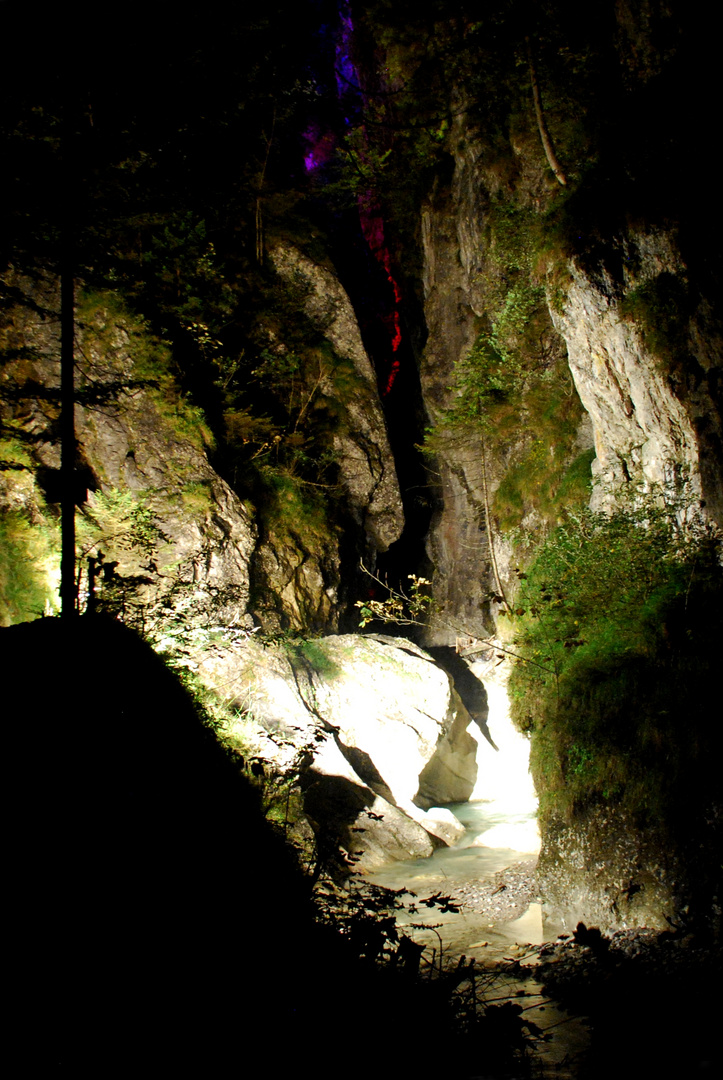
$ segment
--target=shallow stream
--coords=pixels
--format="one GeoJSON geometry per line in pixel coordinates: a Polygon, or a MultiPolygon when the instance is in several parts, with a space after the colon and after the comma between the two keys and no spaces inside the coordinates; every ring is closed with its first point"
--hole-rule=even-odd
{"type": "MultiPolygon", "coordinates": [[[[448,806],[466,828],[465,834],[454,847],[440,848],[429,858],[394,863],[369,873],[368,877],[375,883],[391,889],[407,889],[421,899],[439,892],[453,897],[460,887],[489,882],[495,874],[517,863],[534,861],[537,849],[535,810],[515,812],[502,803],[476,801],[448,806]]],[[[399,920],[404,923],[442,924],[441,934],[445,951],[451,955],[475,955],[474,943],[483,938],[488,944],[483,949],[495,944],[494,952],[504,951],[512,942],[539,944],[543,941],[540,903],[525,904],[526,911],[513,919],[491,920],[490,914],[469,909],[466,904],[459,913],[449,912],[441,915],[438,908],[423,908],[399,920]]],[[[415,930],[415,937],[421,941],[436,941],[436,934],[415,930]]]]}
{"type": "Polygon", "coordinates": [[[534,810],[512,813],[507,807],[491,802],[464,802],[448,807],[466,827],[465,834],[453,848],[441,848],[428,858],[390,864],[369,874],[371,881],[388,889],[408,889],[420,900],[437,893],[454,897],[458,894],[464,903],[459,912],[440,913],[439,907],[416,906],[415,912],[402,914],[399,920],[418,941],[439,949],[438,935],[432,930],[420,929],[421,924],[436,928],[442,940],[445,955],[452,958],[464,954],[486,961],[506,956],[510,946],[516,943],[538,945],[544,942],[540,903],[521,900],[522,914],[514,913],[514,918],[495,918],[487,904],[484,910],[475,910],[473,896],[469,904],[464,902],[468,888],[491,880],[499,871],[522,861],[525,865],[525,877],[531,877],[536,850],[536,826],[534,810]],[[485,845],[486,836],[495,847],[485,845]]]}
{"type": "MultiPolygon", "coordinates": [[[[507,664],[477,662],[470,665],[487,690],[489,711],[487,734],[473,723],[468,731],[477,741],[478,780],[469,802],[448,806],[465,828],[465,833],[453,847],[441,847],[429,858],[393,863],[369,874],[371,881],[392,889],[408,889],[422,898],[436,892],[453,896],[457,888],[471,901],[458,913],[440,913],[438,908],[421,908],[408,922],[443,925],[439,930],[449,955],[477,955],[474,944],[483,939],[487,944],[478,947],[497,954],[516,942],[536,944],[543,942],[541,908],[527,889],[529,904],[493,904],[489,895],[475,903],[475,884],[489,883],[495,874],[516,863],[534,861],[540,845],[536,821],[537,800],[529,770],[529,742],[515,728],[510,718],[507,694],[507,664]],[[494,916],[497,907],[500,918],[494,916]]],[[[414,931],[422,942],[437,937],[432,931],[414,931]]]]}
{"type": "Polygon", "coordinates": [[[453,963],[459,956],[474,958],[477,971],[495,976],[484,994],[498,1003],[507,998],[521,1005],[524,1017],[546,1034],[546,1041],[539,1043],[533,1075],[548,1080],[572,1080],[576,1074],[575,1062],[587,1049],[590,1034],[583,1018],[571,1016],[547,998],[534,976],[539,957],[530,947],[544,942],[541,903],[535,898],[530,901],[530,881],[534,879],[536,826],[534,810],[511,812],[508,806],[498,803],[472,802],[448,807],[466,827],[466,833],[454,848],[441,848],[429,858],[396,863],[367,875],[376,883],[392,889],[408,889],[417,896],[403,898],[416,907],[399,913],[398,922],[409,936],[427,947],[423,956],[423,969],[439,963],[441,949],[443,963],[453,963]],[[496,875],[510,868],[505,879],[503,912],[516,907],[515,918],[496,918],[488,900],[480,903],[481,910],[474,910],[476,887],[490,892],[489,886],[499,881],[496,875]],[[441,913],[438,907],[428,908],[419,902],[436,893],[462,899],[461,911],[441,913]],[[506,840],[517,847],[485,846],[485,837],[490,844],[506,840]],[[508,890],[518,894],[507,897],[508,890]]]}
{"type": "Polygon", "coordinates": [[[447,806],[465,827],[465,833],[453,847],[441,847],[429,858],[392,863],[366,875],[376,884],[395,890],[406,889],[416,896],[402,898],[414,907],[399,913],[398,922],[414,940],[427,946],[422,961],[428,967],[442,960],[450,963],[462,955],[475,959],[477,969],[497,972],[495,999],[513,998],[521,1003],[528,1018],[549,1035],[541,1047],[538,1076],[566,1078],[575,1076],[574,1061],[588,1044],[588,1031],[583,1019],[569,1016],[546,998],[534,977],[538,956],[532,948],[545,940],[541,907],[534,879],[539,840],[536,817],[537,801],[529,772],[529,743],[514,728],[509,717],[504,672],[479,671],[489,696],[489,740],[474,727],[469,731],[478,741],[478,782],[470,802],[447,806]],[[436,893],[460,900],[460,911],[441,912],[439,906],[429,907],[420,902],[436,893]]]}

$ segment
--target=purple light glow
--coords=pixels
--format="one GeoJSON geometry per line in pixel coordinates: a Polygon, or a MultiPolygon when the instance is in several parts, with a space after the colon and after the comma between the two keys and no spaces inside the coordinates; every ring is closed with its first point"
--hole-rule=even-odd
{"type": "Polygon", "coordinates": [[[329,161],[333,154],[335,146],[335,139],[332,132],[326,131],[322,133],[318,125],[312,124],[304,133],[303,137],[310,147],[304,156],[304,166],[308,173],[314,172],[329,161]]]}
{"type": "Polygon", "coordinates": [[[341,31],[340,38],[336,48],[336,76],[338,95],[341,99],[350,92],[357,96],[360,92],[360,86],[357,73],[351,58],[351,43],[354,29],[348,0],[341,0],[339,7],[339,15],[341,31]]]}
{"type": "MultiPolygon", "coordinates": [[[[402,342],[400,310],[402,292],[392,273],[391,256],[386,245],[381,208],[371,192],[358,197],[358,208],[362,234],[373,256],[382,267],[392,291],[391,309],[382,319],[390,337],[391,361],[383,396],[390,394],[399,370],[400,362],[396,355],[402,342]]],[[[349,0],[339,0],[339,30],[335,51],[335,70],[338,98],[344,112],[345,126],[351,127],[352,121],[363,115],[363,94],[358,74],[352,59],[352,43],[354,28],[349,0]]],[[[318,124],[312,123],[304,134],[307,150],[304,156],[304,166],[307,173],[315,172],[328,162],[335,150],[336,141],[332,131],[322,131],[318,124]]],[[[362,125],[362,142],[361,157],[363,158],[367,135],[362,125]]]]}

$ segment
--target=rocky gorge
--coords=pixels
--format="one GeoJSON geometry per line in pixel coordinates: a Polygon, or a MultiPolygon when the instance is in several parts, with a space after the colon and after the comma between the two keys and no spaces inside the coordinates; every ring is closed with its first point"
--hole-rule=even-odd
{"type": "MultiPolygon", "coordinates": [[[[13,167],[4,210],[0,392],[0,623],[7,627],[58,614],[61,485],[61,281],[73,280],[74,310],[75,614],[112,617],[138,631],[203,697],[219,738],[265,796],[268,810],[311,867],[324,863],[339,878],[456,845],[462,827],[447,806],[470,799],[478,778],[477,743],[495,739],[487,724],[493,665],[505,663],[512,719],[529,740],[542,843],[535,884],[550,935],[591,924],[607,933],[678,928],[719,941],[722,901],[717,664],[723,639],[720,543],[723,490],[720,222],[703,104],[718,101],[710,32],[677,2],[611,0],[586,13],[567,3],[460,5],[357,4],[341,1],[232,14],[213,5],[207,24],[172,29],[149,26],[136,85],[122,89],[94,57],[98,31],[82,20],[69,38],[88,66],[87,84],[59,100],[60,63],[47,30],[37,39],[42,74],[32,88],[9,68],[1,120],[13,167]]],[[[117,62],[136,44],[130,24],[106,44],[117,62]]]]}

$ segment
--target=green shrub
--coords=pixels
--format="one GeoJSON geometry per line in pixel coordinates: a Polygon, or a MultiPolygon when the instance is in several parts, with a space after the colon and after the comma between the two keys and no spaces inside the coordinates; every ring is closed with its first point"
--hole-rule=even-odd
{"type": "Polygon", "coordinates": [[[98,491],[92,494],[83,509],[76,512],[76,532],[79,557],[83,557],[95,549],[103,548],[107,557],[120,559],[131,554],[137,559],[149,559],[157,556],[159,545],[167,540],[146,500],[128,491],[110,489],[106,492],[98,491]]]}
{"type": "Polygon", "coordinates": [[[304,480],[286,468],[267,465],[260,471],[265,496],[260,505],[266,527],[272,532],[280,536],[289,535],[296,537],[307,550],[312,550],[317,544],[330,536],[331,527],[328,516],[326,500],[322,490],[304,480]]]}
{"type": "Polygon", "coordinates": [[[53,563],[58,561],[57,546],[57,530],[50,521],[44,523],[32,522],[21,512],[5,511],[0,516],[0,625],[9,625],[38,618],[49,608],[53,612],[57,601],[52,575],[53,563]]]}
{"type": "Polygon", "coordinates": [[[7,428],[0,437],[0,470],[15,471],[31,470],[34,465],[26,444],[19,435],[15,433],[10,425],[2,425],[7,428]]]}
{"type": "Polygon", "coordinates": [[[569,379],[564,371],[558,371],[532,388],[526,398],[524,414],[528,436],[517,458],[505,474],[495,494],[494,511],[500,528],[505,532],[520,526],[526,513],[533,509],[547,526],[556,527],[567,511],[583,507],[590,500],[591,466],[595,450],[585,451],[570,461],[571,451],[577,432],[582,412],[578,396],[569,392],[569,379]]]}
{"type": "Polygon", "coordinates": [[[522,659],[516,664],[510,683],[513,719],[532,738],[531,761],[544,814],[554,810],[571,814],[582,805],[600,800],[620,802],[644,819],[669,815],[683,800],[696,768],[703,788],[712,744],[720,735],[712,733],[702,710],[691,709],[692,694],[704,701],[712,691],[723,637],[723,581],[716,536],[678,502],[650,496],[609,516],[586,511],[570,517],[542,547],[527,574],[521,572],[514,625],[515,646],[522,659]]]}

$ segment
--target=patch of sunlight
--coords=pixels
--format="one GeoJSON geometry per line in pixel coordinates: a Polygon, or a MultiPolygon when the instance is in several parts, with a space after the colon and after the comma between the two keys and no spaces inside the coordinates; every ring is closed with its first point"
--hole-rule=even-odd
{"type": "Polygon", "coordinates": [[[518,919],[501,925],[497,928],[505,937],[521,944],[541,945],[545,940],[542,917],[542,904],[533,901],[529,906],[526,912],[518,919]]]}
{"type": "Polygon", "coordinates": [[[509,823],[495,825],[475,839],[473,846],[480,847],[509,849],[518,853],[538,854],[540,849],[540,835],[536,820],[531,820],[521,823],[509,823]]]}
{"type": "MultiPolygon", "coordinates": [[[[470,732],[478,741],[478,779],[471,799],[490,801],[509,814],[535,814],[538,802],[529,768],[530,743],[514,726],[510,718],[507,685],[509,670],[508,663],[498,664],[494,660],[487,663],[473,663],[473,671],[482,680],[487,691],[489,707],[488,727],[490,735],[498,749],[494,749],[475,724],[470,726],[470,732]]],[[[532,847],[514,850],[537,850],[532,847]]]]}

